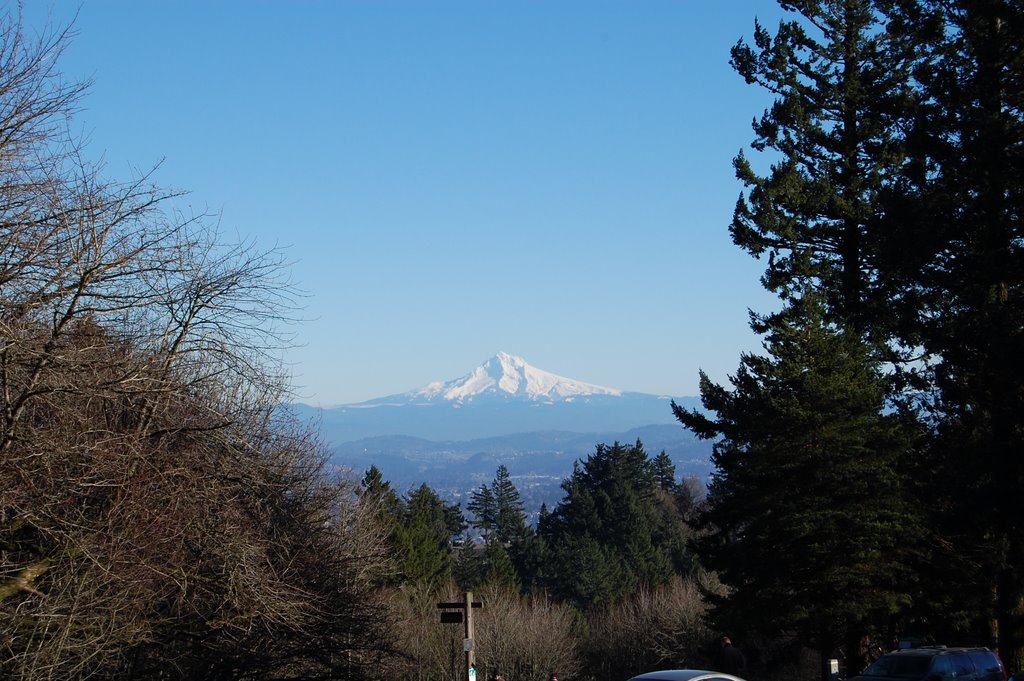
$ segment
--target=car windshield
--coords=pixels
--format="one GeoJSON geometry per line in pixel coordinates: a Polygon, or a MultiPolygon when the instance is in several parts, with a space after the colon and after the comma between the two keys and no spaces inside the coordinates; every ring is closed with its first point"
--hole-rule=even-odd
{"type": "Polygon", "coordinates": [[[861,675],[866,676],[889,677],[916,679],[922,678],[926,673],[929,667],[930,657],[915,655],[884,655],[868,667],[861,675]]]}

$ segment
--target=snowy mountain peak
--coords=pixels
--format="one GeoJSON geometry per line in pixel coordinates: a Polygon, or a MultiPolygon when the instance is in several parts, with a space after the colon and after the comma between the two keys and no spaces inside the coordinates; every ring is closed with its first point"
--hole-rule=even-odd
{"type": "Polygon", "coordinates": [[[500,352],[468,374],[460,378],[445,382],[436,382],[407,394],[411,398],[438,399],[460,402],[483,395],[508,396],[537,401],[568,400],[578,396],[597,395],[621,396],[621,391],[563,377],[535,368],[520,357],[500,352]]]}

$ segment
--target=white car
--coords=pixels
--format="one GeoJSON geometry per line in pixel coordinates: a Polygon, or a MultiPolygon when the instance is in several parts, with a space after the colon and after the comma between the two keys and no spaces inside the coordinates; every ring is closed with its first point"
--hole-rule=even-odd
{"type": "Polygon", "coordinates": [[[721,672],[702,670],[682,669],[649,672],[634,677],[629,681],[745,681],[739,677],[721,672]]]}

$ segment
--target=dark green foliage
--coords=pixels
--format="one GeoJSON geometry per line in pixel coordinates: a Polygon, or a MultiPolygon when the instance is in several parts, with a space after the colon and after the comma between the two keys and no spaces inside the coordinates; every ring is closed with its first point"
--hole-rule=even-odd
{"type": "Polygon", "coordinates": [[[937,474],[927,492],[938,515],[932,521],[959,555],[940,559],[943,563],[967,555],[974,566],[959,577],[973,587],[964,603],[978,613],[990,607],[996,623],[981,639],[999,646],[1012,668],[1024,668],[1024,578],[1019,568],[1024,560],[1024,512],[1018,500],[1024,485],[1024,362],[1024,175],[1024,5],[1004,0],[893,2],[894,30],[921,52],[914,73],[920,87],[921,103],[908,125],[908,164],[886,207],[889,218],[897,228],[887,246],[889,276],[906,293],[897,300],[907,321],[907,335],[922,346],[932,360],[926,378],[937,437],[927,462],[937,474]]]}
{"type": "Polygon", "coordinates": [[[771,634],[794,629],[828,653],[847,633],[863,634],[871,623],[900,611],[911,598],[906,586],[913,583],[907,567],[920,523],[905,496],[899,470],[900,455],[906,450],[913,421],[898,413],[884,413],[886,384],[858,335],[827,325],[813,298],[806,298],[776,317],[764,342],[768,356],[744,355],[730,391],[701,376],[701,395],[713,418],[674,406],[679,421],[703,438],[717,438],[712,455],[716,468],[700,523],[705,532],[698,542],[702,558],[733,590],[727,600],[719,601],[716,614],[721,624],[749,627],[771,634]]]}
{"type": "Polygon", "coordinates": [[[498,467],[495,477],[490,486],[485,484],[472,493],[467,508],[474,516],[471,525],[480,530],[486,543],[496,542],[507,544],[518,539],[527,531],[526,518],[520,494],[512,480],[507,467],[503,464],[498,467]]]}
{"type": "Polygon", "coordinates": [[[493,542],[484,548],[484,564],[486,568],[486,583],[504,587],[519,588],[519,580],[517,572],[510,558],[509,553],[503,544],[497,542],[493,542]]]}
{"type": "Polygon", "coordinates": [[[606,605],[635,590],[636,586],[635,579],[627,583],[621,557],[608,546],[604,546],[593,536],[568,533],[553,541],[549,539],[551,561],[546,572],[545,584],[552,587],[559,600],[567,601],[581,608],[585,608],[606,605]]]}
{"type": "Polygon", "coordinates": [[[677,485],[675,477],[675,466],[668,454],[664,450],[656,456],[652,462],[652,470],[655,482],[659,488],[667,492],[672,493],[676,490],[677,485]]]}
{"type": "Polygon", "coordinates": [[[380,471],[374,466],[367,471],[362,482],[361,503],[375,505],[379,520],[387,533],[393,551],[395,569],[387,581],[392,584],[413,584],[429,590],[445,587],[452,574],[453,558],[451,548],[454,538],[464,530],[465,521],[457,505],[446,504],[426,483],[409,492],[405,499],[398,496],[382,478],[380,471]]]}
{"type": "Polygon", "coordinates": [[[494,498],[496,539],[499,543],[508,544],[519,540],[527,533],[526,518],[523,505],[519,491],[511,480],[508,469],[503,464],[498,467],[491,489],[494,498]]]}
{"type": "Polygon", "coordinates": [[[470,551],[464,555],[460,568],[460,583],[464,586],[473,583],[479,584],[488,581],[517,586],[527,590],[536,582],[544,549],[526,523],[526,518],[520,494],[514,483],[506,466],[502,464],[498,468],[491,485],[481,485],[480,489],[472,493],[468,508],[474,515],[471,525],[481,531],[484,541],[484,550],[480,552],[470,551]]]}
{"type": "Polygon", "coordinates": [[[523,534],[508,545],[508,551],[509,557],[516,571],[522,591],[528,593],[541,584],[545,568],[549,560],[547,547],[544,541],[529,527],[523,534]]]}
{"type": "Polygon", "coordinates": [[[362,480],[359,495],[361,503],[375,505],[377,515],[388,531],[392,531],[402,517],[404,511],[402,502],[398,494],[392,489],[389,481],[384,480],[381,472],[374,464],[365,474],[362,480]]]}
{"type": "Polygon", "coordinates": [[[807,290],[819,291],[830,318],[873,329],[888,321],[887,290],[879,279],[875,242],[885,226],[878,224],[876,202],[880,189],[890,184],[904,154],[896,123],[913,97],[907,79],[909,59],[879,23],[871,0],[807,1],[781,3],[803,17],[781,22],[774,36],[757,24],[752,46],[742,42],[732,49],[732,65],[748,81],[778,95],[774,105],[754,122],[755,151],[772,150],[772,168],[762,176],[742,153],[734,160],[737,174],[749,191],[738,201],[730,231],[736,244],[756,256],[769,255],[763,284],[786,300],[798,299],[807,290]]]}
{"type": "Polygon", "coordinates": [[[477,553],[479,548],[470,540],[466,540],[456,550],[452,571],[452,576],[461,589],[467,591],[476,591],[485,581],[485,576],[483,572],[483,561],[477,553]]]}
{"type": "MultiPolygon", "coordinates": [[[[770,559],[773,551],[803,558],[804,566],[775,564],[779,574],[763,573],[768,589],[752,588],[744,573],[731,575],[745,585],[731,602],[738,612],[746,605],[770,616],[761,621],[770,628],[798,625],[828,649],[843,632],[850,638],[847,655],[852,664],[857,655],[854,639],[902,609],[915,588],[911,563],[921,564],[912,552],[900,551],[884,536],[906,520],[899,508],[920,488],[907,480],[911,416],[897,418],[907,400],[905,376],[923,385],[904,362],[919,348],[920,333],[908,322],[907,310],[917,305],[921,295],[893,265],[928,242],[908,236],[892,216],[903,197],[911,141],[906,134],[923,97],[911,75],[921,55],[920,45],[888,22],[894,7],[870,0],[781,2],[794,18],[781,23],[774,36],[757,25],[753,46],[740,43],[733,50],[733,65],[744,78],[778,96],[773,106],[754,122],[754,150],[771,152],[772,167],[760,174],[742,153],[736,160],[737,175],[748,188],[736,206],[731,230],[735,243],[755,256],[769,255],[763,285],[783,298],[783,312],[754,318],[754,329],[768,335],[769,358],[744,357],[731,393],[703,379],[702,394],[709,407],[720,412],[715,423],[694,413],[678,415],[702,437],[723,437],[715,452],[720,467],[712,491],[710,520],[734,522],[749,516],[751,503],[768,494],[772,504],[754,520],[758,535],[768,555],[750,557],[758,564],[770,559]],[[817,580],[819,604],[789,596],[785,579],[790,573],[800,584],[817,580]],[[874,556],[879,569],[856,572],[828,561],[828,552],[840,549],[852,556],[850,565],[869,565],[874,556]],[[827,364],[839,338],[847,345],[846,366],[827,364]],[[883,377],[877,359],[895,362],[895,372],[883,377]],[[775,463],[750,467],[749,451],[775,463]],[[820,494],[844,503],[813,503],[808,494],[820,494]],[[887,489],[887,506],[867,501],[887,489]],[[853,503],[861,496],[880,518],[853,503]],[[846,585],[835,598],[823,585],[846,585]],[[730,419],[750,430],[727,431],[730,419]],[[798,500],[775,496],[789,487],[798,500]],[[832,447],[842,465],[825,456],[832,447]],[[895,411],[882,419],[885,404],[895,411]]],[[[729,562],[730,525],[722,525],[702,546],[721,560],[729,562]]],[[[912,541],[924,524],[919,520],[900,529],[912,541]]]]}
{"type": "Polygon", "coordinates": [[[391,488],[389,481],[384,480],[382,473],[374,464],[366,472],[361,482],[362,490],[360,493],[360,497],[383,501],[387,497],[397,498],[391,488]]]}
{"type": "Polygon", "coordinates": [[[685,562],[684,533],[670,497],[658,485],[654,467],[639,441],[634,445],[598,445],[595,453],[575,465],[573,475],[562,484],[566,497],[550,515],[542,517],[539,532],[549,554],[543,573],[543,580],[558,596],[584,608],[612,602],[642,586],[661,586],[685,562]]]}
{"type": "Polygon", "coordinates": [[[480,530],[485,542],[489,541],[497,526],[497,509],[493,493],[489,486],[482,484],[480,489],[473,492],[467,505],[467,510],[475,516],[470,523],[471,526],[480,530]]]}
{"type": "Polygon", "coordinates": [[[461,531],[461,522],[451,507],[441,500],[429,486],[424,484],[408,494],[404,521],[397,527],[394,535],[402,556],[401,569],[403,580],[433,588],[446,585],[451,573],[451,544],[453,536],[461,531]]]}

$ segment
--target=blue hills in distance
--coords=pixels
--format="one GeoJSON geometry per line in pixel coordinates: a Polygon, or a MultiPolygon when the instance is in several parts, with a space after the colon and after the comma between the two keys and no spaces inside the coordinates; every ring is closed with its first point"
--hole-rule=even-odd
{"type": "MultiPolygon", "coordinates": [[[[664,450],[672,457],[679,475],[695,475],[705,480],[710,471],[710,443],[698,440],[674,419],[669,397],[617,390],[562,377],[533,367],[519,357],[500,352],[461,378],[432,383],[416,390],[349,405],[320,409],[299,404],[292,407],[300,417],[318,420],[322,437],[332,450],[332,464],[361,476],[370,465],[376,465],[399,492],[425,482],[454,501],[492,479],[498,465],[505,464],[529,505],[530,489],[539,486],[541,499],[551,505],[560,497],[559,483],[571,473],[573,463],[593,452],[598,443],[642,441],[651,457],[664,450]]],[[[698,397],[675,397],[676,404],[700,408],[698,397]]]]}

